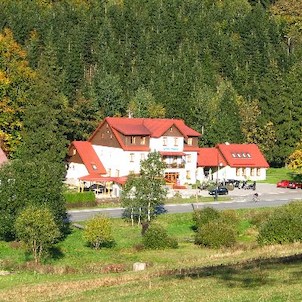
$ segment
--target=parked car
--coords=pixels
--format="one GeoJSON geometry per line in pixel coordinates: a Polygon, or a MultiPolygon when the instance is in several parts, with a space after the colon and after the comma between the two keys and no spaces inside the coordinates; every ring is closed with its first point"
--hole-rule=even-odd
{"type": "Polygon", "coordinates": [[[87,187],[84,188],[84,191],[93,191],[98,194],[103,192],[105,188],[104,185],[100,184],[92,184],[91,186],[87,187]]]}
{"type": "Polygon", "coordinates": [[[278,182],[277,185],[278,188],[287,188],[290,182],[289,180],[282,180],[278,182]]]}
{"type": "Polygon", "coordinates": [[[298,182],[289,182],[289,184],[288,184],[287,188],[294,189],[302,188],[302,184],[298,182]]]}
{"type": "Polygon", "coordinates": [[[220,187],[210,190],[209,191],[209,195],[227,195],[228,193],[228,189],[225,187],[220,187]]]}

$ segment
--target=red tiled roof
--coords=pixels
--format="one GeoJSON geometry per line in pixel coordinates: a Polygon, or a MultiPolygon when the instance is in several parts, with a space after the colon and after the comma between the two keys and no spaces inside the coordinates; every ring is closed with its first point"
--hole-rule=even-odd
{"type": "Polygon", "coordinates": [[[159,137],[171,127],[175,125],[181,133],[185,136],[200,136],[200,133],[185,125],[184,121],[179,119],[175,119],[139,118],[112,117],[108,117],[104,120],[113,128],[126,135],[144,135],[154,137],[159,137]]]}
{"type": "Polygon", "coordinates": [[[127,180],[127,176],[119,177],[99,176],[101,175],[95,174],[91,174],[84,176],[79,178],[79,179],[84,181],[99,182],[111,182],[109,181],[115,182],[121,184],[125,184],[125,183],[127,180]]]}
{"type": "Polygon", "coordinates": [[[214,148],[200,148],[198,155],[198,166],[204,167],[216,166],[222,162],[223,166],[227,165],[231,167],[261,167],[268,168],[269,166],[263,155],[260,150],[256,144],[219,144],[214,148]]]}
{"type": "Polygon", "coordinates": [[[83,163],[87,169],[90,175],[91,174],[105,174],[107,173],[104,167],[96,153],[94,149],[93,148],[91,143],[86,141],[73,141],[71,145],[72,146],[76,149],[83,163]]]}
{"type": "Polygon", "coordinates": [[[220,166],[226,166],[227,164],[222,155],[218,150],[219,149],[212,147],[214,148],[200,148],[198,152],[197,166],[200,167],[215,167],[219,165],[220,166]]]}
{"type": "Polygon", "coordinates": [[[256,144],[218,144],[217,147],[228,163],[229,166],[234,167],[261,167],[268,168],[269,165],[260,150],[256,144]]]}
{"type": "Polygon", "coordinates": [[[0,147],[0,165],[8,161],[8,159],[6,155],[2,149],[0,147]]]}

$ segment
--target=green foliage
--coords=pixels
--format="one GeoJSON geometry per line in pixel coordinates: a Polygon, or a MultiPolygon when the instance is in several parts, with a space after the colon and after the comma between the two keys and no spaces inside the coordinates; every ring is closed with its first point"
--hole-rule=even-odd
{"type": "Polygon", "coordinates": [[[264,210],[260,211],[250,211],[247,218],[250,223],[258,228],[265,222],[267,221],[270,215],[271,211],[269,210],[264,210]]]}
{"type": "Polygon", "coordinates": [[[107,217],[101,216],[97,216],[91,219],[86,223],[83,235],[84,239],[87,241],[89,245],[96,249],[99,249],[100,247],[107,246],[111,246],[114,242],[114,240],[112,234],[112,228],[110,219],[107,217]]]}
{"type": "Polygon", "coordinates": [[[64,195],[65,201],[68,205],[70,203],[87,202],[95,202],[96,198],[94,192],[90,192],[92,191],[88,192],[65,192],[64,195]]]}
{"type": "Polygon", "coordinates": [[[233,245],[236,241],[239,230],[238,226],[240,221],[238,216],[234,210],[228,210],[220,212],[210,207],[206,207],[206,208],[199,210],[194,211],[193,216],[194,225],[194,229],[197,230],[195,236],[195,244],[202,245],[209,247],[216,248],[224,246],[228,247],[233,245]]]}
{"type": "Polygon", "coordinates": [[[219,211],[211,207],[206,207],[204,208],[199,210],[195,210],[193,213],[193,215],[194,229],[198,229],[198,228],[203,226],[209,222],[217,219],[221,216],[220,215],[219,211]]]}
{"type": "Polygon", "coordinates": [[[202,245],[206,247],[215,248],[225,247],[229,247],[233,246],[236,242],[237,237],[236,233],[236,229],[231,225],[218,219],[209,222],[198,229],[195,238],[195,244],[202,245]]]}
{"type": "Polygon", "coordinates": [[[176,239],[172,237],[168,236],[167,232],[166,231],[161,225],[155,224],[151,224],[143,236],[142,240],[143,244],[146,249],[159,249],[172,248],[176,248],[178,247],[178,243],[176,239]]]}
{"type": "Polygon", "coordinates": [[[267,221],[260,225],[258,238],[257,239],[259,244],[263,245],[270,244],[279,244],[297,242],[302,242],[302,202],[293,202],[289,204],[276,209],[271,215],[267,221]]]}
{"type": "Polygon", "coordinates": [[[54,102],[61,112],[59,120],[65,127],[65,133],[69,140],[87,138],[99,120],[107,116],[126,115],[130,106],[135,116],[183,118],[188,125],[203,133],[200,144],[209,146],[226,141],[234,143],[254,141],[258,143],[269,161],[275,165],[282,166],[288,155],[292,153],[300,136],[301,121],[300,116],[301,89],[300,80],[301,44],[299,4],[281,0],[271,7],[273,0],[179,1],[129,1],[22,1],[12,0],[0,2],[0,28],[3,32],[1,43],[0,84],[0,137],[4,139],[5,148],[13,153],[21,139],[23,116],[23,105],[28,104],[28,90],[35,86],[35,99],[54,102]],[[26,60],[38,75],[35,82],[26,60]],[[10,28],[18,45],[14,41],[11,34],[4,27],[10,28]],[[241,108],[237,102],[241,97],[244,103],[241,108]],[[26,47],[27,56],[23,51],[26,47]]]}
{"type": "Polygon", "coordinates": [[[50,210],[46,207],[30,205],[21,211],[16,220],[15,224],[16,234],[18,239],[22,241],[25,245],[32,253],[34,257],[36,263],[40,262],[42,257],[54,244],[59,237],[60,236],[60,232],[54,220],[54,218],[50,210]]]}
{"type": "Polygon", "coordinates": [[[121,198],[122,206],[126,208],[127,212],[131,213],[134,208],[134,212],[139,212],[139,218],[150,221],[155,214],[156,207],[163,204],[166,196],[166,189],[163,187],[164,183],[163,172],[165,168],[165,165],[162,161],[159,152],[150,152],[146,160],[141,161],[141,168],[139,177],[133,175],[129,177],[124,187],[121,198]]]}

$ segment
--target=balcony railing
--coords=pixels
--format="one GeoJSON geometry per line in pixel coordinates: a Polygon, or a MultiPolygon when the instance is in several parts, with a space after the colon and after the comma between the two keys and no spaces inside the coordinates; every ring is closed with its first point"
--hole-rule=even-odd
{"type": "Polygon", "coordinates": [[[183,163],[175,163],[167,164],[166,162],[166,168],[184,168],[185,166],[185,164],[183,163]]]}

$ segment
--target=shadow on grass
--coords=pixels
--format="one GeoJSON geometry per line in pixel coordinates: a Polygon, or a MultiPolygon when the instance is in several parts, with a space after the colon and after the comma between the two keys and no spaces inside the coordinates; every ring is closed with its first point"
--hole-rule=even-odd
{"type": "Polygon", "coordinates": [[[284,282],[293,284],[301,282],[302,274],[302,270],[301,266],[302,262],[302,254],[299,254],[290,256],[271,258],[261,258],[235,264],[227,265],[222,265],[203,267],[198,267],[178,269],[162,272],[161,277],[176,278],[180,279],[189,278],[195,279],[200,278],[215,278],[224,282],[230,288],[234,287],[253,288],[265,285],[270,285],[278,283],[283,284],[284,282]],[[285,269],[293,270],[287,275],[291,276],[285,281],[280,279],[277,272],[285,269]],[[275,274],[272,278],[273,270],[275,274]]]}

